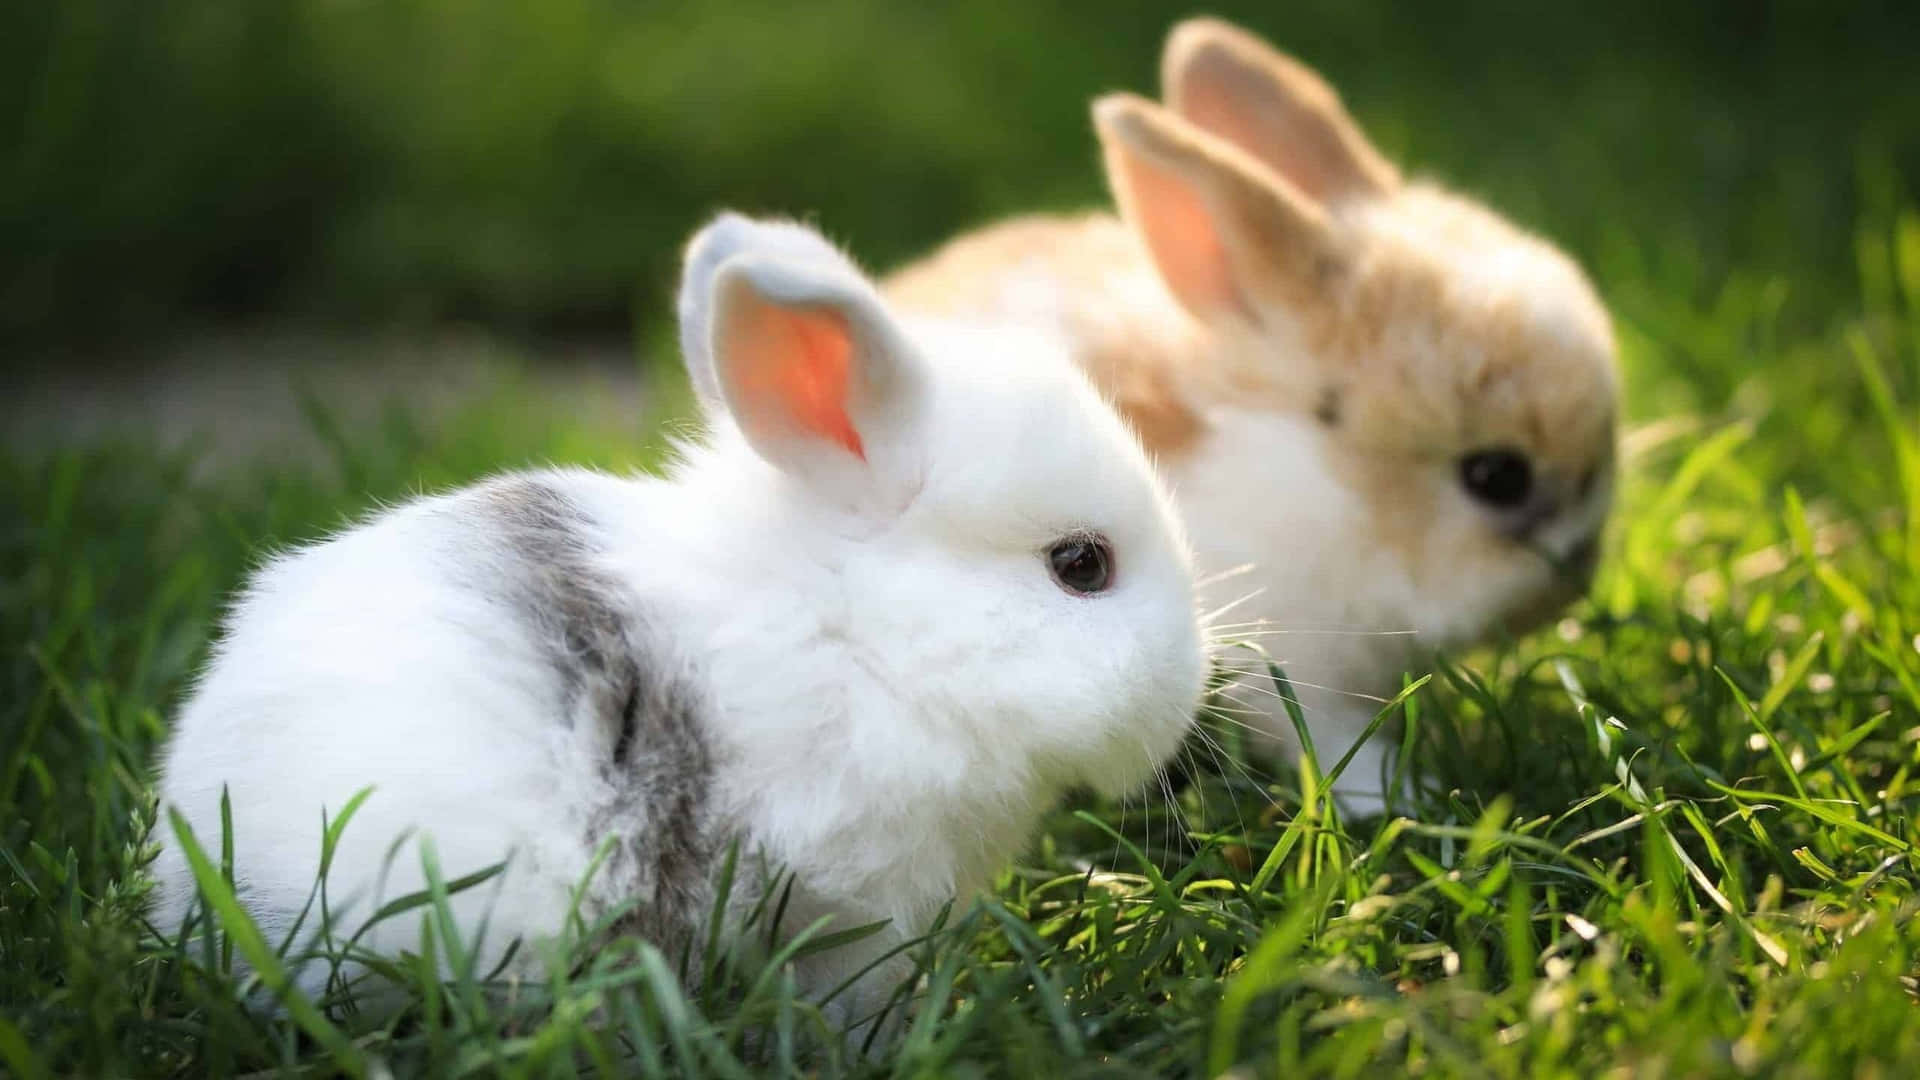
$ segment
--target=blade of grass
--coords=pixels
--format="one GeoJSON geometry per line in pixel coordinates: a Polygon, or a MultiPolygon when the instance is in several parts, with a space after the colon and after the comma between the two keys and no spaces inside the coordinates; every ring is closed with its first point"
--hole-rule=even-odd
{"type": "Polygon", "coordinates": [[[1284,979],[1287,962],[1298,952],[1313,929],[1325,905],[1321,903],[1308,902],[1296,905],[1283,920],[1264,935],[1239,970],[1227,984],[1214,1017],[1208,1048],[1208,1074],[1215,1076],[1225,1075],[1239,1058],[1239,1039],[1247,1010],[1260,995],[1277,987],[1284,979]]]}
{"type": "Polygon", "coordinates": [[[332,1055],[337,1065],[355,1074],[365,1073],[367,1064],[359,1049],[315,1008],[312,1002],[296,987],[255,924],[241,908],[225,875],[211,862],[195,838],[191,826],[177,808],[167,808],[175,839],[190,867],[201,896],[220,925],[276,999],[301,1028],[332,1055]]]}
{"type": "Polygon", "coordinates": [[[1789,755],[1773,733],[1771,728],[1758,713],[1750,700],[1724,669],[1716,665],[1715,670],[1756,731],[1760,734],[1788,780],[1801,800],[1809,799],[1809,795],[1797,769],[1793,765],[1789,755]]]}

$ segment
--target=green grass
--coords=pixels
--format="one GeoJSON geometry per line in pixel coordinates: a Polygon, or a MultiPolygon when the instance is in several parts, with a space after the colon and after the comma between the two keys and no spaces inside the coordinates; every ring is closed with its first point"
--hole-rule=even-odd
{"type": "MultiPolygon", "coordinates": [[[[1920,1069],[1920,869],[1915,863],[1920,723],[1920,217],[1889,208],[1857,229],[1858,277],[1825,286],[1849,298],[1827,321],[1782,318],[1784,281],[1728,275],[1708,289],[1679,287],[1659,265],[1603,264],[1599,272],[1622,315],[1634,421],[1624,498],[1594,598],[1531,639],[1446,662],[1404,702],[1415,801],[1402,820],[1343,822],[1305,774],[1260,781],[1200,746],[1180,762],[1177,806],[1155,797],[1061,808],[984,904],[963,906],[916,950],[923,973],[904,1034],[864,1058],[847,1055],[775,959],[728,952],[698,997],[680,991],[676,958],[634,941],[550,961],[554,983],[482,994],[480,971],[441,985],[431,958],[460,944],[436,922],[437,894],[396,918],[425,918],[421,955],[391,969],[410,988],[400,1015],[381,1021],[318,1001],[270,1017],[237,1004],[263,990],[230,974],[243,958],[275,984],[273,949],[226,903],[214,904],[223,933],[206,949],[164,945],[141,922],[142,868],[157,829],[147,771],[170,710],[205,651],[223,597],[265,548],[321,534],[377,501],[535,459],[644,464],[659,448],[654,416],[627,430],[585,430],[510,386],[430,431],[394,412],[373,430],[331,434],[332,457],[309,464],[194,470],[195,454],[160,455],[135,444],[0,460],[0,679],[0,1066],[16,1077],[259,1072],[432,1074],[1195,1075],[1696,1076],[1910,1076],[1920,1069]]],[[[202,837],[205,885],[221,896],[221,838],[202,837]]]]}

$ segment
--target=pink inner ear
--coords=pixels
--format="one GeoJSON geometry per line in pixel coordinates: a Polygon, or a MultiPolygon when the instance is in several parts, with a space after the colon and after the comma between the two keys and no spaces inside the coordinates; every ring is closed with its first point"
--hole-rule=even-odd
{"type": "Polygon", "coordinates": [[[1204,316],[1218,310],[1250,311],[1236,281],[1214,217],[1192,184],[1168,170],[1149,163],[1129,148],[1119,151],[1121,169],[1130,192],[1131,212],[1171,290],[1195,313],[1204,316]]]}
{"type": "Polygon", "coordinates": [[[1341,181],[1333,172],[1333,163],[1340,150],[1336,139],[1329,133],[1301,123],[1285,109],[1271,104],[1264,109],[1254,98],[1260,91],[1259,87],[1220,86],[1205,78],[1191,77],[1185,88],[1181,111],[1186,118],[1257,157],[1315,201],[1325,201],[1341,181]]]}
{"type": "Polygon", "coordinates": [[[847,411],[854,349],[850,328],[841,313],[821,308],[786,308],[763,302],[750,303],[736,345],[736,385],[756,413],[780,414],[795,428],[837,444],[864,461],[864,445],[847,411]]]}

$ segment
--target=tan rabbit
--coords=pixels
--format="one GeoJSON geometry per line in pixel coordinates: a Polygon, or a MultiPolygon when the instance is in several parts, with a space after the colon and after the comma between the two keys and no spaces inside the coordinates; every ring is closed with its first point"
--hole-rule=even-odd
{"type": "MultiPolygon", "coordinates": [[[[1409,183],[1375,150],[1321,77],[1246,32],[1213,19],[1193,19],[1174,28],[1162,59],[1166,107],[1124,93],[1099,98],[1092,113],[1120,214],[1016,219],[961,238],[887,282],[890,298],[904,308],[969,320],[1021,322],[1059,333],[1161,463],[1189,529],[1214,605],[1247,597],[1224,622],[1248,620],[1295,681],[1323,764],[1346,752],[1404,672],[1425,668],[1429,654],[1538,625],[1586,589],[1612,494],[1617,382],[1610,318],[1582,271],[1562,253],[1471,200],[1426,183],[1409,183]]],[[[1381,808],[1391,756],[1381,738],[1362,748],[1338,788],[1352,810],[1381,808]]],[[[1270,683],[1242,680],[1251,723],[1284,746],[1294,737],[1270,683]]]]}

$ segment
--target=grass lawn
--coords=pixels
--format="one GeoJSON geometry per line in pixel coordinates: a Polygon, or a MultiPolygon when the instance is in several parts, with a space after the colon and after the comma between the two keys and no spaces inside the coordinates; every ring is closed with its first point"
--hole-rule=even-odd
{"type": "MultiPolygon", "coordinates": [[[[1920,1076],[1920,571],[1920,223],[1891,161],[1781,159],[1780,193],[1828,182],[1860,191],[1854,231],[1774,228],[1756,196],[1711,245],[1650,226],[1714,200],[1696,172],[1648,178],[1591,158],[1598,141],[1570,129],[1549,157],[1488,164],[1504,191],[1544,174],[1529,220],[1576,245],[1619,317],[1629,389],[1626,481],[1595,592],[1554,628],[1417,671],[1378,737],[1402,739],[1413,799],[1393,820],[1344,821],[1319,795],[1331,760],[1278,771],[1235,756],[1232,726],[1207,723],[1228,754],[1196,741],[1165,788],[1117,805],[1084,798],[1059,810],[986,901],[960,905],[921,946],[910,1021],[897,1041],[849,1055],[775,963],[744,951],[722,957],[698,998],[680,993],[673,957],[628,940],[552,959],[552,984],[484,987],[485,971],[440,983],[428,958],[393,970],[411,989],[397,1016],[376,1019],[321,1001],[265,1012],[275,945],[226,908],[207,947],[176,951],[143,924],[144,869],[159,831],[147,771],[172,709],[204,656],[225,596],[267,549],[323,535],[374,504],[538,460],[647,465],[681,396],[669,377],[625,428],[579,420],[529,386],[508,385],[431,424],[398,410],[349,430],[319,401],[309,412],[322,457],[239,463],[127,441],[52,452],[0,451],[0,1074],[40,1076],[708,1074],[1299,1076],[1920,1076]]],[[[218,837],[202,837],[217,900],[223,851],[218,837]]],[[[392,917],[434,922],[434,897],[392,917]]],[[[459,947],[435,930],[421,939],[431,953],[459,947]]],[[[1395,142],[1443,141],[1410,123],[1395,142]]],[[[649,345],[647,371],[675,366],[649,345]]]]}

